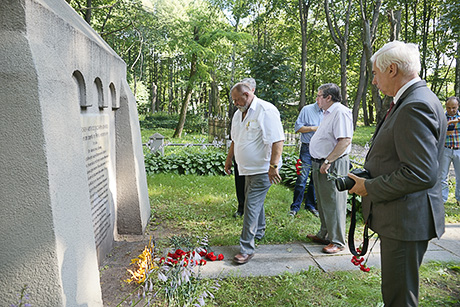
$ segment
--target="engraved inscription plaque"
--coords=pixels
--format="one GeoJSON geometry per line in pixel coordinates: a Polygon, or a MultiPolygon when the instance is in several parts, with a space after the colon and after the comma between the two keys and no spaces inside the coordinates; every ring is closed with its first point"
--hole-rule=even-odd
{"type": "Polygon", "coordinates": [[[81,117],[82,136],[84,147],[85,159],[90,197],[92,220],[96,246],[98,250],[103,242],[108,239],[112,240],[112,220],[110,207],[112,202],[109,187],[108,166],[110,153],[109,152],[109,117],[106,115],[87,115],[81,117]]]}

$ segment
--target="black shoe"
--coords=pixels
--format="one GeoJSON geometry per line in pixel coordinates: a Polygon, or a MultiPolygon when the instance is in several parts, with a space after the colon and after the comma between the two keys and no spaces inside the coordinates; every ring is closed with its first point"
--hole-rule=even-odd
{"type": "Polygon", "coordinates": [[[313,208],[314,209],[306,209],[309,211],[316,217],[319,217],[319,213],[318,210],[317,210],[313,208]]]}
{"type": "Polygon", "coordinates": [[[241,217],[243,214],[244,213],[238,211],[234,213],[233,216],[235,218],[241,217]]]}

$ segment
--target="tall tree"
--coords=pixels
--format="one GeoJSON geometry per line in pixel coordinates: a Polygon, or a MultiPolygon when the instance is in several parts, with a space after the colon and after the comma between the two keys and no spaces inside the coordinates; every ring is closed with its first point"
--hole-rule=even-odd
{"type": "Polygon", "coordinates": [[[306,72],[307,50],[307,31],[308,17],[310,8],[312,1],[310,0],[299,0],[299,16],[301,32],[302,43],[301,50],[301,71],[300,94],[299,111],[305,106],[306,102],[306,72]]]}
{"type": "Polygon", "coordinates": [[[197,78],[199,77],[207,82],[211,80],[210,73],[212,69],[208,69],[207,63],[212,63],[212,58],[216,56],[214,49],[223,40],[233,40],[237,38],[224,22],[222,14],[213,7],[204,1],[196,1],[188,2],[188,6],[182,18],[176,19],[177,23],[176,27],[177,31],[172,44],[175,48],[180,48],[184,51],[185,55],[190,61],[190,73],[186,85],[186,89],[185,96],[182,102],[179,118],[173,137],[181,137],[186,118],[189,103],[192,96],[192,92],[197,83],[197,78]]]}
{"type": "MultiPolygon", "coordinates": [[[[360,102],[362,102],[363,115],[365,125],[369,125],[370,123],[367,110],[366,101],[367,86],[371,77],[372,79],[372,67],[371,58],[373,53],[372,49],[375,39],[376,31],[378,24],[379,14],[381,6],[381,0],[376,0],[374,4],[372,0],[370,0],[371,5],[367,5],[367,1],[360,0],[360,6],[362,29],[363,52],[360,65],[360,76],[355,100],[353,108],[353,116],[354,126],[356,126],[360,102]],[[368,6],[373,7],[371,21],[368,16],[367,9],[368,6]]],[[[371,85],[373,102],[377,105],[380,101],[380,97],[378,94],[378,89],[373,85],[371,85]]]]}
{"type": "MultiPolygon", "coordinates": [[[[177,137],[180,138],[185,124],[186,116],[192,93],[193,86],[195,85],[197,70],[197,51],[193,51],[191,57],[190,70],[190,74],[186,89],[185,97],[181,109],[178,123],[177,125],[173,137],[177,137]]],[[[200,38],[199,33],[199,29],[196,25],[193,30],[194,42],[198,43],[200,38]]]]}
{"type": "Polygon", "coordinates": [[[334,5],[334,1],[328,0],[324,0],[324,4],[327,22],[330,33],[332,38],[339,48],[340,50],[340,57],[341,79],[341,85],[342,103],[348,107],[347,88],[347,64],[348,48],[348,44],[350,21],[350,15],[352,7],[352,0],[348,0],[348,3],[345,12],[345,20],[342,21],[343,27],[342,25],[343,31],[339,25],[338,21],[340,17],[339,17],[335,8],[330,8],[329,1],[334,5]]]}

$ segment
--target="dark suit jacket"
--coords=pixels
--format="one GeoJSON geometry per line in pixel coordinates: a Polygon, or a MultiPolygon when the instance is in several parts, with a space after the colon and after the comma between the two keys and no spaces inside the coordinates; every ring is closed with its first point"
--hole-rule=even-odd
{"type": "Polygon", "coordinates": [[[419,81],[408,88],[403,94],[384,122],[376,130],[373,142],[366,158],[364,168],[368,170],[372,179],[366,180],[365,184],[368,194],[363,200],[363,213],[371,229],[380,235],[399,240],[406,241],[428,240],[436,236],[439,238],[444,232],[444,206],[441,194],[441,183],[438,179],[440,170],[439,163],[445,140],[447,125],[442,105],[436,96],[427,87],[425,81],[419,81]]]}

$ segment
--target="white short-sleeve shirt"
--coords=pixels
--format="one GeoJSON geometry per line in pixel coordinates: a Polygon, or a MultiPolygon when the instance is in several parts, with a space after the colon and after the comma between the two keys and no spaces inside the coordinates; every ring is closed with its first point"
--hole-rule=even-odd
{"type": "MultiPolygon", "coordinates": [[[[258,98],[255,95],[253,100],[244,119],[242,119],[242,112],[238,110],[234,115],[232,121],[231,133],[234,144],[234,150],[235,160],[238,165],[238,170],[240,175],[253,175],[267,173],[269,169],[272,148],[272,144],[285,139],[283,129],[280,118],[280,113],[274,105],[258,98]]],[[[279,168],[281,165],[281,158],[279,162],[279,168]]]]}
{"type": "MultiPolygon", "coordinates": [[[[322,122],[313,136],[310,141],[310,153],[313,158],[320,159],[325,159],[334,149],[338,142],[338,139],[343,138],[353,138],[353,126],[352,111],[345,106],[338,102],[336,102],[329,107],[324,113],[322,122]]],[[[343,154],[348,154],[351,150],[351,144],[350,144],[343,154]]]]}

